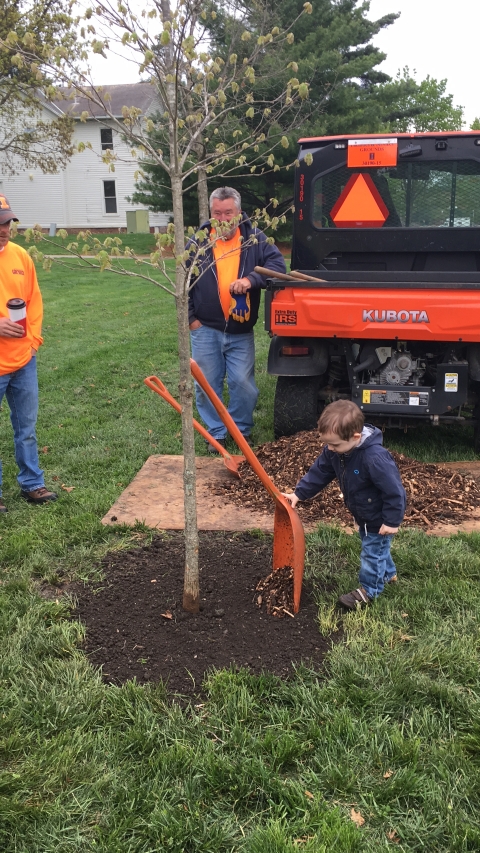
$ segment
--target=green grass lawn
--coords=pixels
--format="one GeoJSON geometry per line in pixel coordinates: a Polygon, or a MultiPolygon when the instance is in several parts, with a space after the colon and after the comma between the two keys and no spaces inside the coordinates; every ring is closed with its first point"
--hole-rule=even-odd
{"type": "MultiPolygon", "coordinates": [[[[122,245],[130,247],[136,254],[141,255],[148,254],[154,251],[156,247],[155,240],[155,235],[150,233],[128,234],[124,230],[120,233],[97,233],[93,235],[103,242],[107,237],[119,237],[122,241],[122,245]]],[[[63,239],[59,236],[49,237],[48,233],[44,233],[45,241],[41,241],[37,244],[39,249],[46,254],[66,254],[68,244],[77,240],[77,235],[72,233],[68,234],[67,238],[63,239]]],[[[34,243],[27,241],[22,233],[15,237],[14,242],[17,243],[27,249],[34,243]]]]}
{"type": "MultiPolygon", "coordinates": [[[[10,511],[0,522],[0,849],[6,853],[237,853],[374,853],[385,850],[461,853],[480,850],[478,811],[480,742],[479,660],[480,638],[480,535],[435,539],[414,531],[401,531],[393,547],[401,581],[367,611],[338,618],[333,607],[336,595],[356,582],[359,547],[356,538],[324,526],[308,538],[308,574],[333,586],[330,598],[319,600],[319,631],[344,626],[344,640],[331,649],[326,672],[320,675],[304,667],[290,684],[273,677],[229,672],[210,673],[205,703],[182,708],[168,700],[163,685],[106,687],[81,652],[82,626],[68,620],[67,602],[41,599],[36,590],[39,579],[98,579],[97,560],[106,550],[146,542],[150,534],[141,527],[104,528],[99,521],[151,453],[181,453],[179,416],[143,385],[143,377],[156,372],[175,395],[177,379],[174,305],[158,288],[78,268],[39,273],[45,302],[45,344],[39,355],[41,401],[38,436],[47,485],[57,487],[62,498],[50,507],[31,507],[19,500],[7,407],[0,411],[0,455],[4,463],[4,495],[10,511]]],[[[430,459],[472,457],[467,435],[445,429],[387,436],[387,445],[430,459]]],[[[273,380],[265,373],[269,336],[257,328],[259,401],[254,435],[259,442],[271,439],[273,380]]]]}

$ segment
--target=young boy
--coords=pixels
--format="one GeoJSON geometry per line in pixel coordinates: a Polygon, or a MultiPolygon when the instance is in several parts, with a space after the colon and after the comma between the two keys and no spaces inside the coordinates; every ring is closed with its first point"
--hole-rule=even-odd
{"type": "Polygon", "coordinates": [[[284,494],[294,508],[299,501],[314,497],[337,476],[345,503],[357,522],[362,543],[360,561],[359,588],[339,597],[339,603],[344,607],[351,610],[362,608],[383,591],[385,583],[397,581],[396,568],[390,554],[392,536],[396,533],[403,519],[406,503],[406,494],[401,481],[398,469],[391,455],[382,445],[382,432],[377,428],[364,422],[364,416],[359,407],[349,400],[338,400],[325,408],[318,422],[319,432],[326,446],[303,478],[298,483],[293,493],[284,494]]]}

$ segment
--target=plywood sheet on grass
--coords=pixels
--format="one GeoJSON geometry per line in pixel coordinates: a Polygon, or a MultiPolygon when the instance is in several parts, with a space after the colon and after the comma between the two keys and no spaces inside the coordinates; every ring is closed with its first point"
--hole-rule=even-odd
{"type": "MultiPolygon", "coordinates": [[[[104,524],[123,524],[133,525],[139,521],[154,529],[184,529],[183,488],[183,456],[150,456],[131,483],[123,492],[102,520],[104,524]]],[[[196,461],[197,469],[197,498],[198,526],[200,530],[242,531],[256,529],[273,533],[273,521],[274,505],[272,501],[272,514],[264,514],[231,503],[223,496],[215,495],[212,490],[212,484],[220,485],[232,477],[220,458],[198,457],[196,461]]],[[[480,532],[480,509],[476,509],[468,520],[457,523],[437,524],[425,531],[430,535],[448,536],[461,532],[480,532]]],[[[463,474],[468,474],[480,482],[480,461],[439,463],[463,474]]],[[[315,525],[304,525],[307,532],[314,529],[315,525]]],[[[346,532],[353,533],[353,527],[347,527],[346,532]]]]}
{"type": "MultiPolygon", "coordinates": [[[[152,528],[165,529],[184,529],[183,484],[183,456],[164,456],[156,455],[149,458],[131,483],[123,492],[102,520],[104,524],[124,524],[132,525],[139,521],[152,528]]],[[[213,494],[210,486],[213,482],[220,484],[232,477],[220,458],[196,457],[197,479],[197,508],[198,526],[200,530],[242,531],[256,529],[273,533],[273,523],[274,505],[272,500],[272,515],[260,513],[225,502],[224,497],[213,494]]]]}

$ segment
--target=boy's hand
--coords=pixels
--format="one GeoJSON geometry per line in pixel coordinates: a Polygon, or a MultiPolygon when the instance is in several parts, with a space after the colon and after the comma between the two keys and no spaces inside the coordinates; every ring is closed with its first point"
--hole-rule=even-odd
{"type": "Polygon", "coordinates": [[[295,507],[299,501],[299,498],[293,493],[281,493],[283,497],[287,499],[291,504],[293,509],[295,507]]]}
{"type": "Polygon", "coordinates": [[[383,523],[381,527],[379,530],[379,534],[381,535],[385,535],[396,534],[400,528],[396,527],[390,527],[384,524],[383,523]]]}

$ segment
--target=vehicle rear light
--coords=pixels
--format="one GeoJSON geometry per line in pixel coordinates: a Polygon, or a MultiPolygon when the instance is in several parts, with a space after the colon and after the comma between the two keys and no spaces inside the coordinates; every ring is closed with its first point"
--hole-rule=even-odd
{"type": "Polygon", "coordinates": [[[283,346],[281,349],[281,355],[286,356],[309,356],[310,352],[309,348],[304,346],[283,346]]]}

